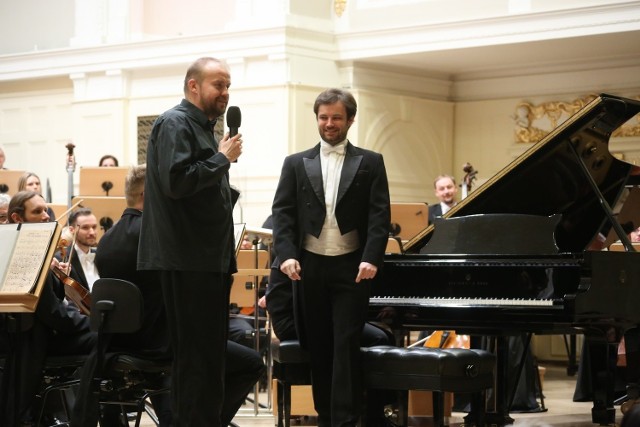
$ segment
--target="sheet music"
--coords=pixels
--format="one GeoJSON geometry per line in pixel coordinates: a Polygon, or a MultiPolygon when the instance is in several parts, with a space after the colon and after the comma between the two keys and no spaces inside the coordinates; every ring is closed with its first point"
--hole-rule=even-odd
{"type": "Polygon", "coordinates": [[[245,233],[246,224],[244,223],[236,223],[235,222],[234,227],[235,252],[236,256],[237,257],[241,248],[242,243],[245,233]]]}
{"type": "Polygon", "coordinates": [[[32,292],[43,266],[43,262],[49,246],[55,223],[43,223],[41,224],[22,224],[19,231],[17,232],[17,236],[9,264],[6,269],[3,284],[1,289],[2,293],[27,293],[32,292]]]}
{"type": "Polygon", "coordinates": [[[1,224],[0,229],[0,291],[2,291],[2,286],[15,244],[19,233],[18,228],[18,224],[1,224]]]}

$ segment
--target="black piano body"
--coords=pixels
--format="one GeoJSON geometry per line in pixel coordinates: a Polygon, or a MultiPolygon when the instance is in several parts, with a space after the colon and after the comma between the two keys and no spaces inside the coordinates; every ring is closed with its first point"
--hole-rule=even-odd
{"type": "MultiPolygon", "coordinates": [[[[592,418],[596,424],[614,424],[612,359],[616,354],[620,332],[640,324],[640,254],[635,252],[612,211],[635,167],[613,157],[608,148],[609,139],[614,131],[640,112],[640,102],[603,94],[557,128],[449,211],[443,218],[430,225],[407,243],[403,254],[387,255],[382,269],[372,285],[369,319],[385,322],[394,328],[415,329],[454,329],[461,334],[505,336],[528,332],[540,334],[585,333],[592,362],[594,399],[592,418]],[[627,253],[585,250],[606,225],[612,226],[628,249],[627,253]]],[[[496,390],[497,399],[494,422],[500,425],[509,423],[506,391],[496,390]]],[[[498,354],[499,374],[505,360],[498,354]]]]}

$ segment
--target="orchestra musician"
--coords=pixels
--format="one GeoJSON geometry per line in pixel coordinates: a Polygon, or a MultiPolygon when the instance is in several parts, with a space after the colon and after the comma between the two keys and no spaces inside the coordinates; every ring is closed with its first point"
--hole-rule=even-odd
{"type": "Polygon", "coordinates": [[[456,199],[458,188],[455,182],[455,178],[450,175],[443,174],[436,177],[434,181],[434,192],[439,201],[438,204],[429,205],[429,224],[433,224],[436,217],[440,217],[447,213],[457,202],[456,199]]]}
{"type": "Polygon", "coordinates": [[[97,242],[98,221],[90,208],[78,208],[69,214],[69,233],[75,237],[73,247],[68,247],[65,252],[69,254],[69,262],[72,267],[70,275],[86,289],[90,291],[95,281],[100,278],[98,271],[95,265],[95,257],[97,242]]]}
{"type": "MultiPolygon", "coordinates": [[[[34,191],[42,195],[42,187],[40,178],[35,173],[31,172],[26,172],[22,175],[21,175],[18,181],[18,191],[34,191]]],[[[53,210],[49,207],[47,207],[47,212],[50,221],[54,221],[56,219],[53,210]]]]}
{"type": "Polygon", "coordinates": [[[312,390],[319,426],[355,426],[360,418],[363,389],[361,367],[359,363],[361,336],[367,313],[370,284],[382,264],[389,233],[390,207],[388,184],[383,158],[380,154],[354,146],[347,139],[348,130],[355,120],[357,105],[353,95],[342,89],[327,89],[316,98],[314,109],[321,140],[314,148],[286,157],[272,206],[275,250],[281,261],[280,270],[299,287],[306,338],[304,342],[309,349],[312,378],[312,390]]]}
{"type": "MultiPolygon", "coordinates": [[[[25,356],[20,360],[18,377],[20,382],[16,405],[6,408],[5,420],[15,420],[23,426],[35,425],[38,407],[36,397],[42,381],[42,373],[45,361],[48,356],[57,356],[81,354],[87,354],[95,344],[96,336],[90,330],[89,319],[76,308],[64,303],[65,293],[62,283],[49,271],[38,302],[35,313],[32,317],[33,326],[21,335],[19,342],[20,349],[14,349],[25,356]]],[[[12,197],[9,205],[8,216],[10,223],[48,222],[47,206],[43,197],[36,191],[20,191],[12,197]]],[[[5,375],[2,386],[2,396],[7,396],[9,392],[8,387],[13,387],[5,375]]],[[[53,259],[51,267],[65,269],[67,266],[53,259]]]]}
{"type": "MultiPolygon", "coordinates": [[[[132,282],[141,290],[144,303],[144,314],[142,327],[138,332],[114,336],[110,343],[112,351],[123,350],[154,359],[171,357],[170,343],[167,331],[167,323],[162,294],[157,271],[137,270],[136,263],[144,205],[144,192],[146,165],[131,167],[125,181],[125,195],[127,206],[120,219],[100,240],[96,257],[96,264],[102,277],[118,278],[132,282]]],[[[265,367],[259,354],[254,350],[232,342],[227,343],[224,402],[221,416],[223,425],[229,425],[247,395],[264,371],[265,367]]],[[[73,416],[74,426],[95,425],[97,418],[97,402],[88,400],[89,396],[85,394],[89,381],[93,376],[91,372],[83,372],[83,386],[73,416]]],[[[166,394],[151,397],[154,409],[159,418],[161,427],[170,426],[172,421],[170,402],[166,394]]],[[[100,425],[104,427],[114,425],[113,415],[106,406],[101,415],[100,425]]]]}

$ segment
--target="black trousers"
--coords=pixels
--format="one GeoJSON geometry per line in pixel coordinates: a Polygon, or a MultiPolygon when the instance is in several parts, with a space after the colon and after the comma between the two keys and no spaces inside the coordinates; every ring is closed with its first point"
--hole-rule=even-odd
{"type": "Polygon", "coordinates": [[[370,285],[367,280],[355,283],[361,256],[359,251],[351,254],[329,257],[305,252],[301,258],[302,276],[299,284],[301,293],[302,306],[306,335],[306,344],[309,348],[312,376],[312,388],[315,408],[319,416],[319,426],[355,426],[360,418],[363,393],[360,347],[362,333],[367,311],[370,285]]]}
{"type": "Polygon", "coordinates": [[[181,271],[161,271],[160,276],[167,315],[167,320],[173,353],[172,376],[172,409],[174,417],[174,426],[203,427],[216,427],[224,425],[221,420],[225,392],[224,388],[225,356],[227,341],[229,295],[231,276],[225,273],[181,271]]]}

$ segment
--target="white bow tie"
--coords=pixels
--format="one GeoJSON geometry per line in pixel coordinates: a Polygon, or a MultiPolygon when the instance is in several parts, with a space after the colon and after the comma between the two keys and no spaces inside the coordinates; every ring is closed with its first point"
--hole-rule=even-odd
{"type": "Polygon", "coordinates": [[[93,263],[95,259],[95,252],[90,252],[84,255],[84,261],[86,262],[93,263]]]}
{"type": "Polygon", "coordinates": [[[323,154],[328,155],[332,153],[335,153],[339,155],[344,155],[346,150],[346,144],[341,144],[334,146],[332,146],[328,144],[322,144],[321,146],[321,150],[323,154]]]}

